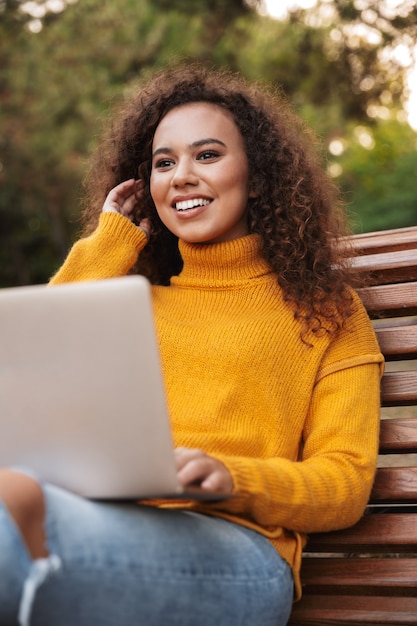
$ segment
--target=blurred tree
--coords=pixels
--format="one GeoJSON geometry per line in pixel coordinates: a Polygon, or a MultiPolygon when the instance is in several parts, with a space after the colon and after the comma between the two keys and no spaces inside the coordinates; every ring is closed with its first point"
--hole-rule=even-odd
{"type": "MultiPolygon", "coordinates": [[[[383,125],[369,117],[369,107],[392,93],[391,109],[399,108],[403,76],[394,72],[381,56],[384,46],[394,46],[394,35],[414,33],[415,18],[408,13],[385,21],[387,34],[375,43],[349,35],[349,29],[370,16],[356,8],[360,2],[322,1],[312,12],[294,11],[286,22],[273,20],[254,12],[254,7],[262,4],[256,0],[185,0],[120,0],[116,3],[99,0],[66,0],[66,9],[60,13],[49,12],[45,1],[23,3],[16,0],[0,0],[0,286],[45,282],[64,257],[77,232],[77,220],[85,162],[112,102],[137,85],[144,73],[179,59],[198,59],[239,70],[247,77],[283,87],[300,114],[319,132],[325,145],[340,135],[348,144],[356,125],[383,125]],[[320,5],[334,7],[331,20],[325,19],[320,5]]],[[[365,183],[356,169],[357,157],[349,159],[345,153],[340,180],[347,191],[365,183]]],[[[411,185],[402,178],[406,173],[405,165],[398,170],[395,182],[404,190],[411,185]]],[[[355,193],[354,203],[370,201],[370,195],[355,193]]],[[[365,173],[373,158],[364,159],[361,165],[365,173]]],[[[390,165],[394,168],[403,161],[393,158],[390,165]]],[[[370,223],[367,217],[361,221],[365,229],[370,223]]],[[[372,4],[371,0],[361,0],[362,5],[372,4]]]]}
{"type": "Polygon", "coordinates": [[[417,135],[411,132],[406,124],[395,121],[378,122],[374,127],[355,126],[350,133],[351,137],[346,149],[335,162],[341,166],[340,184],[345,193],[354,229],[359,232],[409,226],[417,223],[417,135]]]}
{"type": "Polygon", "coordinates": [[[71,158],[72,147],[68,143],[62,147],[68,150],[65,154],[61,151],[57,140],[59,125],[53,123],[50,93],[53,86],[42,74],[43,50],[40,41],[27,28],[30,17],[20,10],[19,3],[7,1],[1,7],[0,38],[0,102],[1,106],[0,133],[0,257],[1,285],[44,281],[45,273],[68,248],[70,237],[68,229],[70,203],[76,199],[80,175],[80,170],[71,158]]]}
{"type": "Polygon", "coordinates": [[[394,3],[386,0],[318,0],[316,7],[309,11],[296,11],[291,13],[291,20],[301,21],[328,34],[323,39],[323,55],[331,64],[340,71],[338,86],[343,75],[350,86],[349,90],[344,89],[342,93],[349,118],[359,118],[365,116],[370,105],[380,104],[387,91],[391,94],[393,106],[402,106],[405,93],[404,86],[408,65],[412,60],[417,34],[417,13],[415,0],[406,0],[394,3]]]}

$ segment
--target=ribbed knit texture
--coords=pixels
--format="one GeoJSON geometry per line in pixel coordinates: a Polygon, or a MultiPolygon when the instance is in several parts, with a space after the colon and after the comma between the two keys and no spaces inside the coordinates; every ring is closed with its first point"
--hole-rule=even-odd
{"type": "MultiPolygon", "coordinates": [[[[368,317],[357,296],[354,312],[345,329],[335,337],[309,335],[310,348],[300,340],[300,326],[283,297],[275,276],[259,254],[259,242],[256,236],[251,235],[225,243],[207,245],[179,243],[184,266],[180,275],[172,278],[170,287],[152,287],[154,311],[175,445],[201,449],[222,461],[233,475],[235,498],[218,503],[184,503],[180,505],[224,517],[255,529],[266,536],[293,568],[298,596],[300,592],[299,571],[305,533],[348,527],[360,517],[369,496],[376,465],[379,418],[379,386],[382,358],[368,317]]],[[[94,234],[76,243],[64,264],[50,284],[125,275],[146,243],[145,235],[124,217],[106,212],[94,234]]]]}

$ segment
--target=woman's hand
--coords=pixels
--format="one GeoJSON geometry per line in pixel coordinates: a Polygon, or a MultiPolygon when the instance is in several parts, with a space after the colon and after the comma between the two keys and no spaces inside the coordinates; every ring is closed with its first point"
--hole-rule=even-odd
{"type": "Polygon", "coordinates": [[[216,459],[197,449],[192,449],[181,447],[175,449],[175,455],[179,481],[185,487],[193,484],[197,484],[204,489],[226,494],[231,494],[233,490],[233,480],[230,473],[223,463],[216,459]]]}
{"type": "MultiPolygon", "coordinates": [[[[132,178],[119,184],[110,191],[103,205],[102,212],[111,212],[118,213],[133,221],[133,213],[143,192],[143,183],[132,178]]],[[[150,220],[146,218],[139,223],[139,228],[144,231],[148,239],[149,239],[151,228],[150,220]]]]}

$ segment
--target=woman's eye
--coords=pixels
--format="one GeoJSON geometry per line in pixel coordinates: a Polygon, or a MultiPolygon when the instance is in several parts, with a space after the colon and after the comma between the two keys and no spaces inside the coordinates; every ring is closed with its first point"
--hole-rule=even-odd
{"type": "Polygon", "coordinates": [[[164,158],[163,159],[159,159],[154,165],[155,169],[162,169],[170,167],[173,163],[174,162],[170,159],[164,158]]]}
{"type": "Polygon", "coordinates": [[[217,158],[220,154],[216,151],[212,150],[206,150],[200,153],[199,152],[197,159],[200,160],[208,160],[217,158]]]}

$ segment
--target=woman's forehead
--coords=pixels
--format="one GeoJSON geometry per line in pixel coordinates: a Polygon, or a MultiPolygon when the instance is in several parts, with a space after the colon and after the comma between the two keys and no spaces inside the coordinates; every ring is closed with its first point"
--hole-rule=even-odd
{"type": "Polygon", "coordinates": [[[159,144],[170,140],[183,142],[191,145],[196,141],[210,137],[218,139],[224,138],[231,140],[241,139],[241,134],[230,112],[216,104],[208,102],[192,102],[194,103],[183,104],[172,109],[163,117],[155,131],[153,146],[154,149],[160,147],[159,144]]]}

